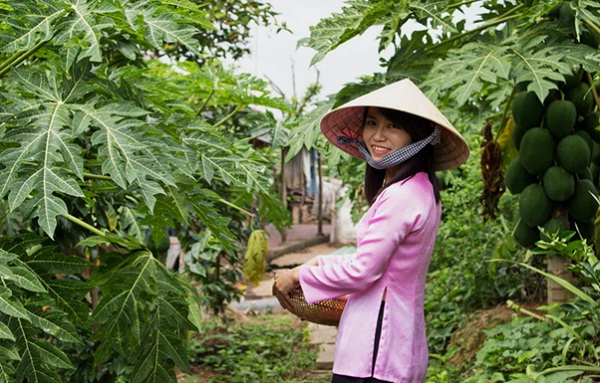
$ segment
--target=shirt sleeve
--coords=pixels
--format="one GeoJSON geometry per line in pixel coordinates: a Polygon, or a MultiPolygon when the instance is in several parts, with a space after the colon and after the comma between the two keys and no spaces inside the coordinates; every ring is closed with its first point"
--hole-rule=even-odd
{"type": "Polygon", "coordinates": [[[327,264],[336,264],[341,263],[355,256],[355,253],[346,253],[348,254],[328,255],[321,255],[317,256],[317,261],[319,266],[323,266],[327,264]]]}
{"type": "Polygon", "coordinates": [[[357,240],[357,253],[344,258],[337,262],[324,262],[318,266],[302,267],[299,273],[301,286],[308,302],[312,303],[345,295],[364,290],[381,277],[385,270],[391,257],[408,234],[420,227],[424,221],[423,216],[429,213],[434,196],[428,196],[422,187],[415,187],[413,182],[391,186],[384,190],[372,207],[374,213],[367,219],[365,232],[357,240]]]}

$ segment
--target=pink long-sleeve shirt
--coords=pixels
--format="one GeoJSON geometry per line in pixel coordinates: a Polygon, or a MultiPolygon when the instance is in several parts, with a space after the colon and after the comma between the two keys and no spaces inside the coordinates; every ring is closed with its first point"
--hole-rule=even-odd
{"type": "Polygon", "coordinates": [[[427,272],[441,216],[441,205],[435,201],[432,185],[425,173],[418,173],[411,178],[395,184],[385,189],[356,226],[357,253],[340,256],[318,256],[318,266],[305,266],[299,269],[300,283],[308,303],[349,295],[337,333],[333,372],[337,374],[358,377],[374,377],[378,379],[393,382],[411,383],[422,382],[425,378],[428,361],[428,353],[424,313],[424,292],[427,272]],[[372,373],[372,362],[378,313],[385,293],[385,305],[378,356],[372,373]]]}

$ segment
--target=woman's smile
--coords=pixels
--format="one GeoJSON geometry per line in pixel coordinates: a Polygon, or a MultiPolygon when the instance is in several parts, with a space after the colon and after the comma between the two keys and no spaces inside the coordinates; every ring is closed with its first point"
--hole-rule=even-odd
{"type": "Polygon", "coordinates": [[[401,126],[392,122],[381,113],[378,108],[371,107],[368,110],[363,131],[363,139],[368,149],[371,156],[374,160],[379,160],[391,153],[412,143],[412,139],[409,133],[401,126]]]}
{"type": "Polygon", "coordinates": [[[371,148],[372,155],[376,155],[375,154],[384,156],[387,155],[388,152],[390,152],[390,149],[385,147],[374,145],[372,145],[371,148]]]}

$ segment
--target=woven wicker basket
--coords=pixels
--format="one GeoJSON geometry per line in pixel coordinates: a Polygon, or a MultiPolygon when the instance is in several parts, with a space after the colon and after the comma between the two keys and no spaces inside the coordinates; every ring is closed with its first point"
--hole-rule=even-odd
{"type": "MultiPolygon", "coordinates": [[[[324,325],[337,326],[339,322],[346,303],[346,299],[337,298],[323,301],[311,304],[308,304],[300,287],[298,287],[289,293],[292,304],[292,308],[290,312],[303,320],[318,324],[324,325]]],[[[283,307],[284,297],[282,293],[273,286],[273,294],[283,307]]]]}

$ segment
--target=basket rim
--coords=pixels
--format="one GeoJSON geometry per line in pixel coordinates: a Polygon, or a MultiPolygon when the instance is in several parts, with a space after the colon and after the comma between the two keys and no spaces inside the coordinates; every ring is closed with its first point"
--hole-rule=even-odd
{"type": "MultiPolygon", "coordinates": [[[[300,285],[289,293],[293,309],[288,309],[292,314],[303,320],[318,324],[338,326],[342,314],[346,304],[346,299],[338,298],[329,299],[311,304],[307,303],[300,285]]],[[[273,283],[273,294],[277,299],[282,307],[285,307],[282,302],[285,299],[282,292],[275,287],[273,283]]]]}

